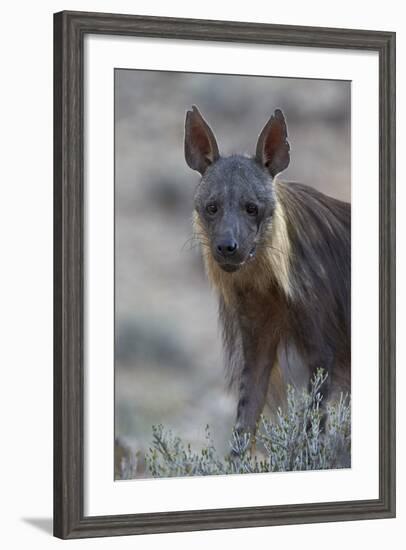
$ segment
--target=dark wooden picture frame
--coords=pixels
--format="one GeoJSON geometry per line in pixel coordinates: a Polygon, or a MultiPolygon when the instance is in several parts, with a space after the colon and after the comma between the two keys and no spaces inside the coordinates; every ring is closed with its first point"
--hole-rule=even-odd
{"type": "Polygon", "coordinates": [[[73,538],[260,526],[395,517],[395,33],[388,32],[272,25],[232,22],[73,12],[61,12],[54,15],[54,535],[61,538],[73,538]],[[270,506],[105,516],[85,517],[83,507],[84,485],[83,460],[84,439],[83,354],[83,262],[84,258],[83,165],[83,42],[85,34],[100,34],[218,41],[375,51],[379,53],[379,164],[379,199],[380,203],[379,230],[380,263],[379,318],[380,329],[379,360],[379,499],[371,500],[270,506]]]}

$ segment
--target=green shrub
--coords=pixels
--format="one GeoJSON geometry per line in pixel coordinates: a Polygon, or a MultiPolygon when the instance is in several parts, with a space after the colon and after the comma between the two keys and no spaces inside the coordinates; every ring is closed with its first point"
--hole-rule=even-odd
{"type": "Polygon", "coordinates": [[[261,416],[256,436],[245,433],[232,432],[230,443],[230,455],[223,457],[219,457],[212,440],[208,425],[206,429],[206,445],[198,451],[192,450],[191,446],[162,425],[153,426],[153,437],[152,446],[146,457],[147,467],[153,477],[174,477],[204,475],[269,472],[303,470],[333,469],[350,467],[351,443],[350,397],[341,395],[339,400],[321,408],[322,397],[320,389],[327,377],[320,368],[312,378],[310,391],[296,392],[292,387],[288,387],[286,412],[279,409],[274,422],[261,416]]]}

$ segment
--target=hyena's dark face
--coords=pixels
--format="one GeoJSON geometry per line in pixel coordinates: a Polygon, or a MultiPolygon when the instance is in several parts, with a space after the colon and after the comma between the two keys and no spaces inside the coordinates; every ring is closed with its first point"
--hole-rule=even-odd
{"type": "Polygon", "coordinates": [[[185,132],[185,157],[188,165],[201,173],[202,179],[196,190],[195,199],[195,208],[213,257],[224,271],[234,272],[246,263],[253,260],[267,224],[271,218],[275,207],[275,193],[272,181],[276,174],[286,168],[289,162],[289,147],[285,122],[282,112],[277,110],[264,128],[259,138],[255,158],[250,158],[239,155],[221,158],[213,133],[196,108],[187,112],[185,132]]]}
{"type": "Polygon", "coordinates": [[[235,271],[245,263],[254,259],[257,246],[260,241],[266,223],[272,215],[275,203],[273,188],[270,179],[263,170],[254,160],[240,156],[232,156],[227,158],[221,158],[207,169],[195,193],[195,208],[209,242],[211,252],[214,258],[223,269],[230,272],[235,271]]]}

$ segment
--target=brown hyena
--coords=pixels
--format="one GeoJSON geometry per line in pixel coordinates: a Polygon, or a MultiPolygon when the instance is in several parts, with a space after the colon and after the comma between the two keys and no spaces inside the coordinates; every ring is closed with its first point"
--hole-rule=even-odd
{"type": "Polygon", "coordinates": [[[193,107],[186,115],[185,138],[185,159],[190,168],[200,172],[202,178],[196,188],[194,222],[196,235],[201,241],[207,274],[219,297],[219,314],[222,325],[227,370],[230,383],[238,391],[237,429],[254,433],[265,403],[280,404],[287,382],[305,385],[316,368],[324,368],[328,376],[323,388],[324,402],[329,390],[348,387],[350,379],[351,256],[350,251],[351,217],[350,205],[325,195],[306,185],[281,182],[275,177],[289,165],[290,155],[285,118],[281,110],[275,110],[259,136],[255,156],[234,155],[226,157],[220,156],[215,136],[197,109],[193,107]]]}

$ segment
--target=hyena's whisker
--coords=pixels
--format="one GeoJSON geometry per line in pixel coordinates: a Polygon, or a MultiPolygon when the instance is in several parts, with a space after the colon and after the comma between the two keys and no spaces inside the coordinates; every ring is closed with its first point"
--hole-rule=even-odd
{"type": "Polygon", "coordinates": [[[188,238],[182,246],[181,251],[185,250],[188,246],[187,250],[191,250],[199,246],[209,246],[207,239],[205,241],[203,238],[196,235],[192,235],[192,236],[188,238]]]}
{"type": "Polygon", "coordinates": [[[184,242],[181,248],[181,251],[185,250],[184,249],[195,241],[195,239],[194,237],[190,237],[184,242]]]}
{"type": "Polygon", "coordinates": [[[280,249],[268,244],[257,243],[256,247],[259,249],[270,249],[275,251],[279,253],[288,257],[290,257],[293,255],[292,253],[288,254],[280,249]]]}

